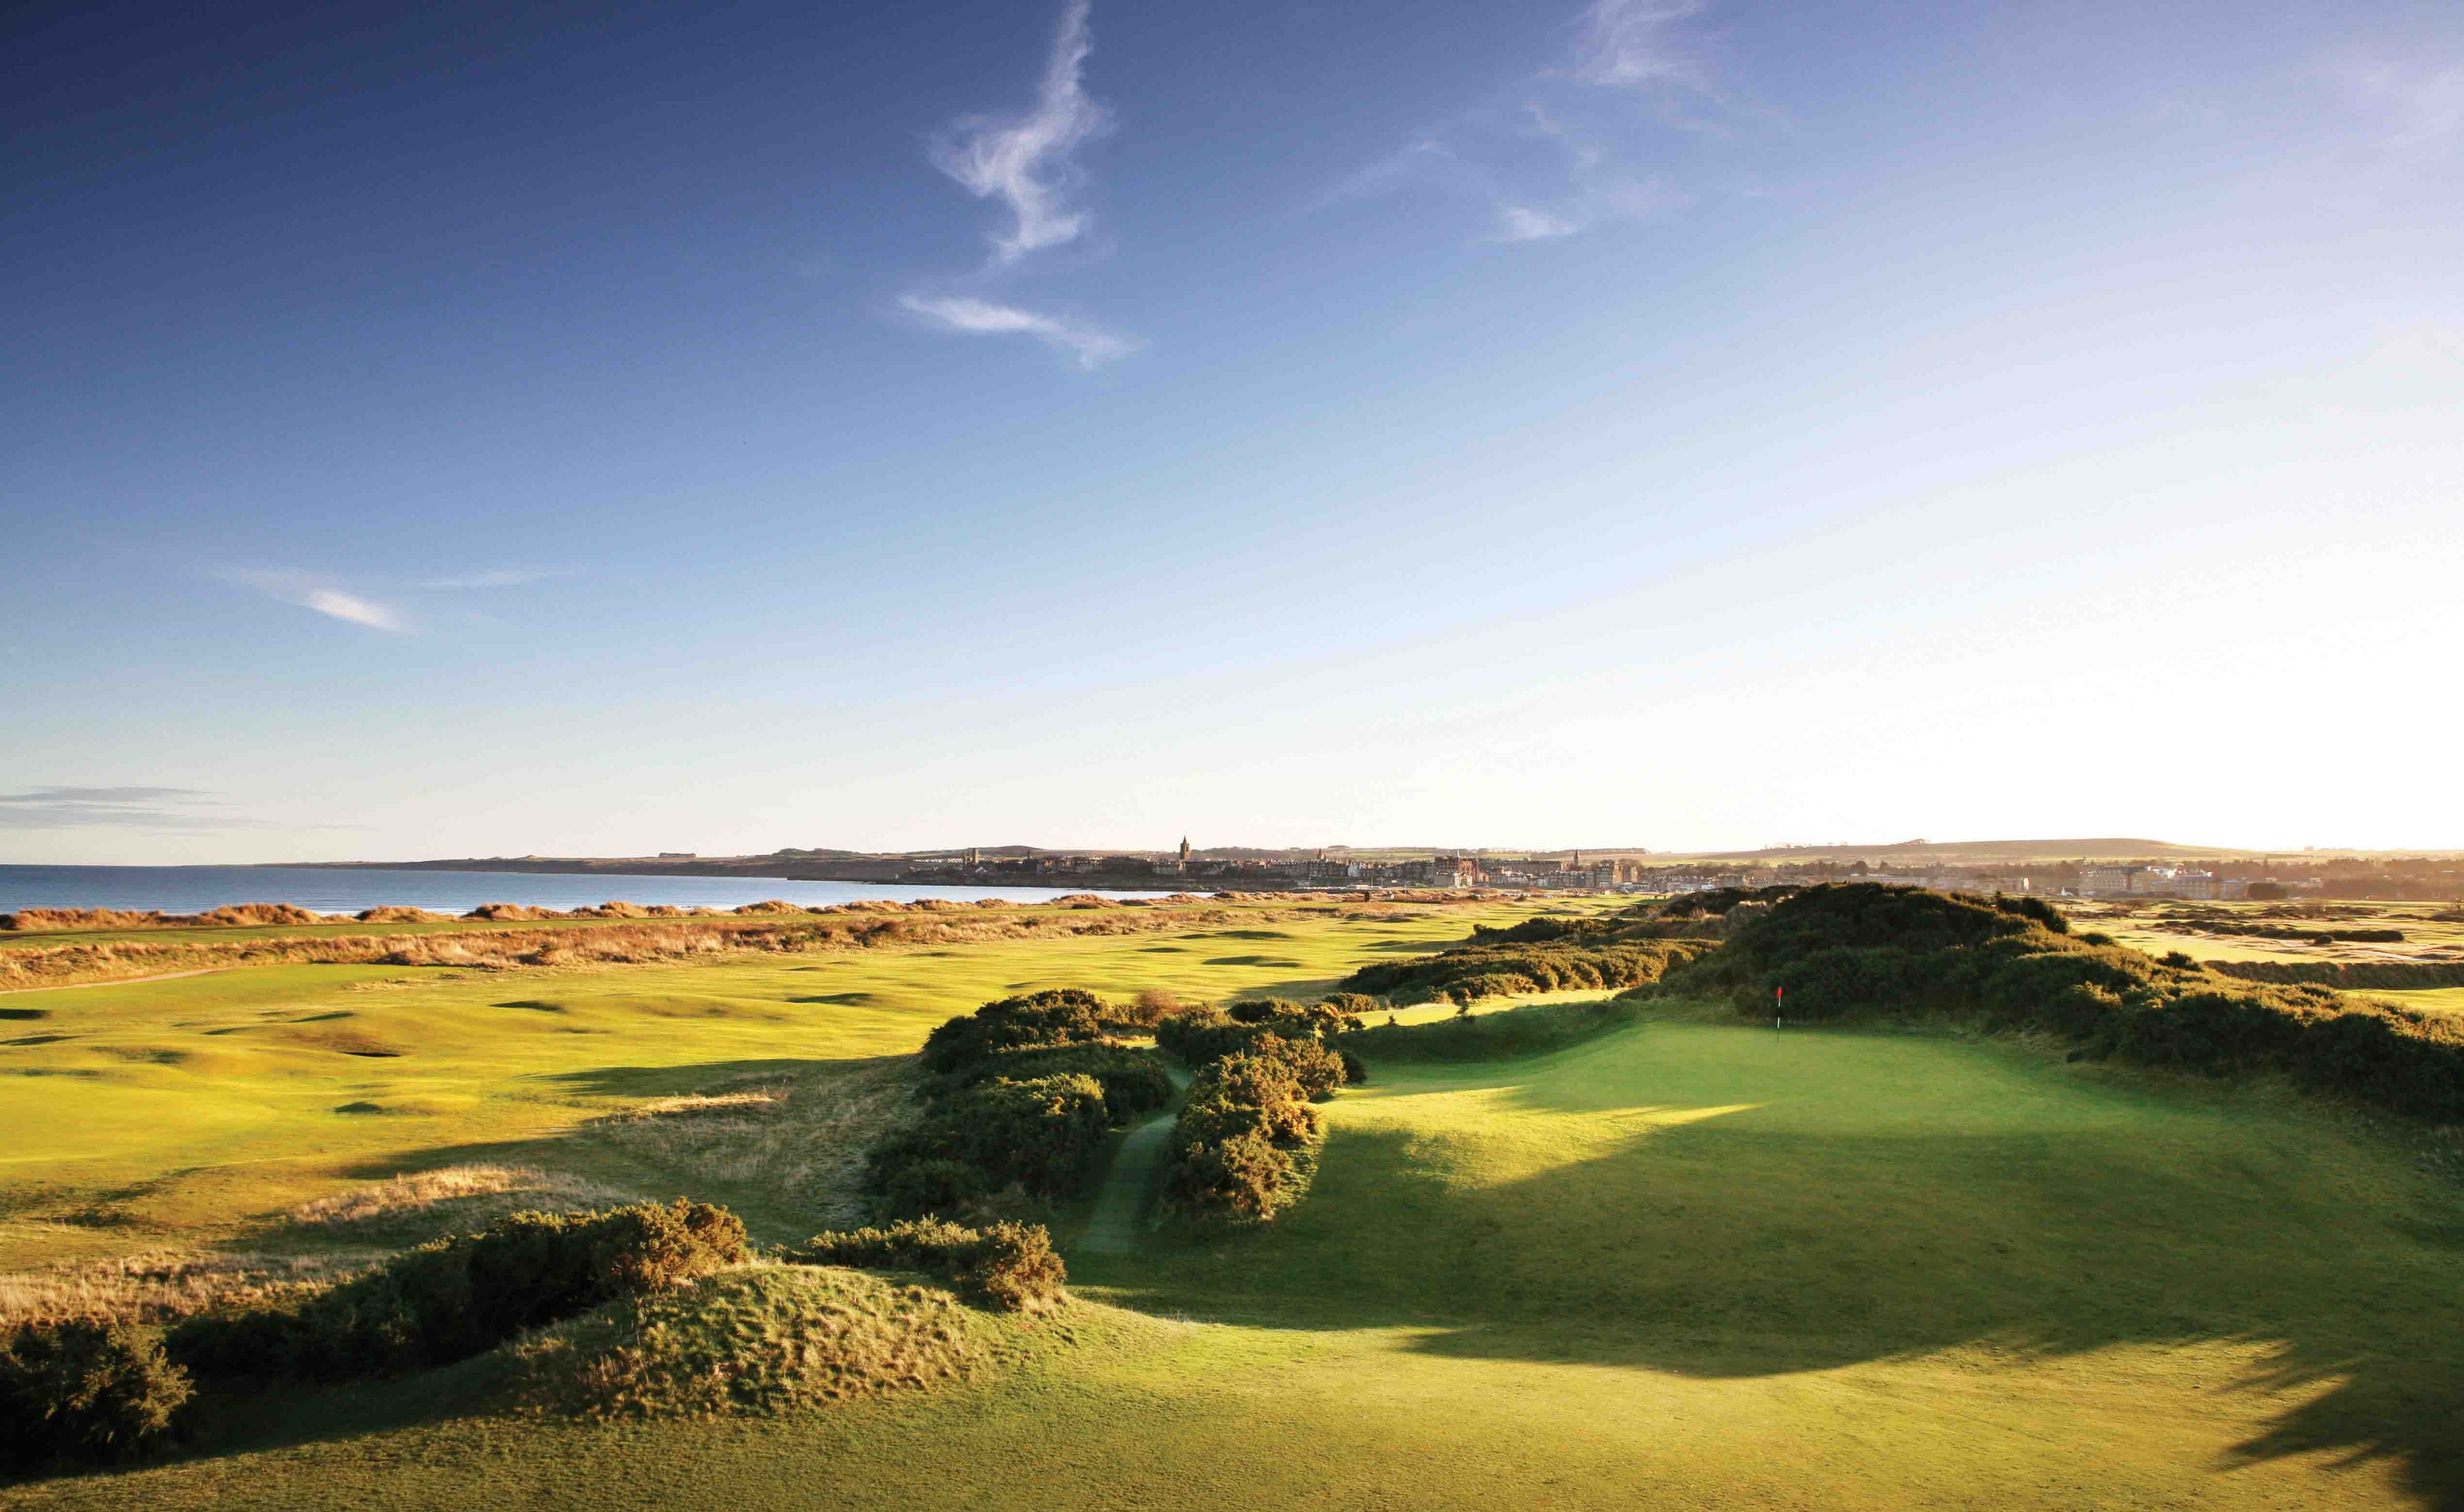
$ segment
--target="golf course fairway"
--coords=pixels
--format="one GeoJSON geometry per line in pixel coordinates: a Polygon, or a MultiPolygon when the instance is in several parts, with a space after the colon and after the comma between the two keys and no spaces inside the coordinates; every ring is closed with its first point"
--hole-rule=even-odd
{"type": "Polygon", "coordinates": [[[2278,1092],[2077,1063],[2031,1045],[1937,1034],[1755,1030],[1676,1007],[1645,1025],[1545,1057],[1441,1067],[1384,1065],[1326,1107],[1331,1131],[1309,1197],[1271,1226],[1203,1240],[1153,1233],[1124,1254],[1077,1245],[1083,1211],[1056,1225],[1077,1300],[967,1384],[776,1419],[589,1424],[510,1416],[469,1405],[470,1369],[271,1402],[235,1453],[0,1491],[11,1506],[506,1505],[545,1498],[612,1506],[2451,1506],[2464,1504],[2464,1233],[2453,1186],[2410,1146],[2424,1137],[2278,1092]]]}

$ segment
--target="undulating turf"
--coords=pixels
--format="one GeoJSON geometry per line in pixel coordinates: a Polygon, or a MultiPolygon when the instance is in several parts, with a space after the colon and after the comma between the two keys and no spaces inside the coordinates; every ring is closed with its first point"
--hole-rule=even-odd
{"type": "MultiPolygon", "coordinates": [[[[614,1506],[1534,1505],[1539,1506],[2464,1506],[2464,1207],[2429,1133],[2362,1119],[2270,1087],[2235,1088],[2064,1059],[2037,1047],[1901,1033],[1771,1032],[1671,1011],[1641,1028],[1536,1060],[1457,1066],[1382,1066],[1329,1107],[1331,1132],[1310,1197],[1271,1228],[1207,1241],[1156,1236],[1127,1256],[1067,1252],[1080,1302],[1025,1331],[1018,1359],[960,1385],[763,1420],[594,1425],[472,1412],[451,1379],[427,1378],[267,1404],[231,1430],[249,1449],[127,1474],[59,1480],[5,1493],[33,1505],[500,1505],[539,1500],[614,1506]]],[[[385,1117],[362,1152],[255,1156],[263,1122],[319,1129],[315,1051],[268,1048],[245,1098],[185,1090],[224,1109],[160,1135],[117,1128],[96,1161],[160,1178],[207,1146],[233,1193],[330,1188],[347,1168],[455,1155],[419,1129],[554,1132],[612,1100],[697,1089],[721,1068],[765,1057],[841,1059],[912,1048],[934,1020],[997,991],[1076,982],[1113,993],[1156,985],[1210,996],[1326,976],[1435,926],[1329,922],[1269,941],[1126,940],[989,945],[946,956],[733,964],[572,979],[494,978],[354,994],[333,978],[332,1004],[386,1003],[341,1024],[407,1040],[472,1101],[456,1111],[385,1117]],[[1206,964],[1266,951],[1294,966],[1206,964]]],[[[112,992],[114,1044],[253,1019],[262,1002],[139,998],[201,982],[112,992]]],[[[168,1108],[183,1065],[107,1064],[88,1048],[88,1087],[168,1108]]],[[[172,1224],[201,1176],[174,1179],[142,1222],[172,1224]]],[[[403,1095],[411,1067],[370,1061],[363,1096],[403,1095]]],[[[77,1139],[63,1110],[42,1158],[56,1167],[77,1139]]]]}

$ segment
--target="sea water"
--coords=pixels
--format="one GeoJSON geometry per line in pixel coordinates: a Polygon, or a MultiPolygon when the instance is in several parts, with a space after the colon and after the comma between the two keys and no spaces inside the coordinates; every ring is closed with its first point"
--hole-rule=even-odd
{"type": "Polygon", "coordinates": [[[728,877],[236,866],[145,867],[0,865],[0,912],[37,907],[96,908],[188,914],[245,901],[287,903],[323,913],[352,913],[381,905],[411,905],[441,913],[460,913],[489,901],[564,910],[619,901],[642,904],[706,905],[722,908],[775,899],[808,906],[860,901],[938,899],[965,901],[983,898],[1034,902],[1072,891],[1115,898],[1162,895],[1066,887],[955,886],[933,882],[872,883],[751,877],[728,877]]]}

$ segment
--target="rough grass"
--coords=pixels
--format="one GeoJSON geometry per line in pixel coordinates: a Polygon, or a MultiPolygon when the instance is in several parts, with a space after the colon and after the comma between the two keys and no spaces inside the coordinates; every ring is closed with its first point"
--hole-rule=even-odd
{"type": "Polygon", "coordinates": [[[700,1279],[687,1285],[598,1310],[509,1345],[511,1399],[525,1412],[597,1418],[782,1414],[888,1392],[919,1390],[962,1378],[991,1362],[1010,1330],[959,1302],[950,1291],[843,1269],[757,1263],[700,1279]]]}
{"type": "Polygon", "coordinates": [[[638,1165],[692,1174],[699,1184],[756,1189],[791,1201],[819,1227],[853,1225],[863,1217],[865,1157],[873,1144],[914,1122],[920,1111],[912,1095],[919,1078],[911,1063],[891,1059],[846,1066],[799,1066],[746,1074],[743,1086],[647,1100],[585,1124],[581,1136],[638,1165]]]}
{"type": "Polygon", "coordinates": [[[368,1250],[308,1255],[159,1253],[57,1266],[28,1273],[0,1276],[0,1327],[83,1318],[141,1324],[163,1324],[220,1306],[268,1306],[310,1294],[374,1263],[385,1252],[368,1250]]]}
{"type": "Polygon", "coordinates": [[[642,1194],[588,1178],[524,1166],[470,1164],[399,1175],[379,1183],[297,1205],[284,1215],[292,1226],[339,1234],[412,1230],[420,1236],[480,1228],[496,1218],[517,1211],[583,1212],[643,1200],[642,1194]]]}

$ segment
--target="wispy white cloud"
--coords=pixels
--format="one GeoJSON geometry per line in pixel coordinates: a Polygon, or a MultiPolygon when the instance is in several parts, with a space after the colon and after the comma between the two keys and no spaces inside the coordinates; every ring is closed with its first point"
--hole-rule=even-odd
{"type": "Polygon", "coordinates": [[[352,594],[331,589],[315,589],[298,602],[315,611],[375,629],[395,633],[405,633],[407,628],[398,613],[388,607],[352,594]]]}
{"type": "Polygon", "coordinates": [[[1500,228],[1494,239],[1507,242],[1547,240],[1574,234],[1586,229],[1586,223],[1564,215],[1519,205],[1507,205],[1500,208],[1500,228]]]}
{"type": "Polygon", "coordinates": [[[1089,369],[1136,350],[1139,343],[1082,322],[972,297],[934,297],[910,294],[899,299],[902,306],[945,330],[977,335],[1026,335],[1070,353],[1081,367],[1089,369]]]}
{"type": "Polygon", "coordinates": [[[560,569],[516,568],[482,569],[463,575],[418,581],[412,586],[425,589],[483,589],[523,586],[563,575],[560,569]]]}
{"type": "Polygon", "coordinates": [[[1598,0],[1584,13],[1571,77],[1597,86],[1680,89],[1717,100],[1720,94],[1707,62],[1687,42],[1679,26],[1705,11],[1704,0],[1598,0]]]}
{"type": "Polygon", "coordinates": [[[994,267],[1013,265],[1034,253],[1078,241],[1089,233],[1091,213],[1072,200],[1088,177],[1071,153],[1109,127],[1110,113],[1086,94],[1083,85],[1084,65],[1089,54],[1089,0],[1072,0],[1065,11],[1032,112],[1018,118],[969,117],[956,123],[932,148],[933,162],[977,197],[1000,199],[1012,214],[1011,228],[991,234],[994,267]]]}
{"type": "Polygon", "coordinates": [[[1596,0],[1576,17],[1574,45],[1559,65],[1528,77],[1341,183],[1326,197],[1336,200],[1419,188],[1485,204],[1491,220],[1485,242],[1531,243],[1560,240],[1610,225],[1660,218],[1689,200],[1668,172],[1638,166],[1645,152],[1665,154],[1667,142],[1650,143],[1639,133],[1655,123],[1724,138],[1727,96],[1705,51],[1684,26],[1706,11],[1706,0],[1596,0]],[[1652,117],[1641,122],[1621,96],[1648,97],[1652,117]]]}
{"type": "Polygon", "coordinates": [[[231,570],[219,574],[226,581],[253,589],[289,604],[368,628],[395,634],[408,634],[410,626],[395,608],[296,574],[252,570],[231,570]]]}
{"type": "Polygon", "coordinates": [[[1085,65],[1091,50],[1089,0],[1068,0],[1045,65],[1034,108],[1023,117],[970,117],[954,123],[932,146],[933,163],[977,197],[998,200],[1009,211],[1009,225],[988,235],[993,251],[987,262],[970,278],[943,281],[939,290],[917,288],[899,296],[900,306],[938,329],[977,335],[1025,335],[1069,354],[1081,369],[1091,369],[1137,350],[1143,344],[1090,323],[968,293],[948,292],[952,283],[977,287],[1019,274],[1035,255],[1076,244],[1093,245],[1093,216],[1079,200],[1089,176],[1072,156],[1081,145],[1110,128],[1110,113],[1084,91],[1085,65]]]}
{"type": "Polygon", "coordinates": [[[98,787],[46,786],[20,792],[0,793],[0,830],[41,830],[93,827],[111,827],[165,830],[218,830],[268,828],[261,820],[200,811],[220,807],[215,795],[202,790],[165,787],[98,787]]]}

